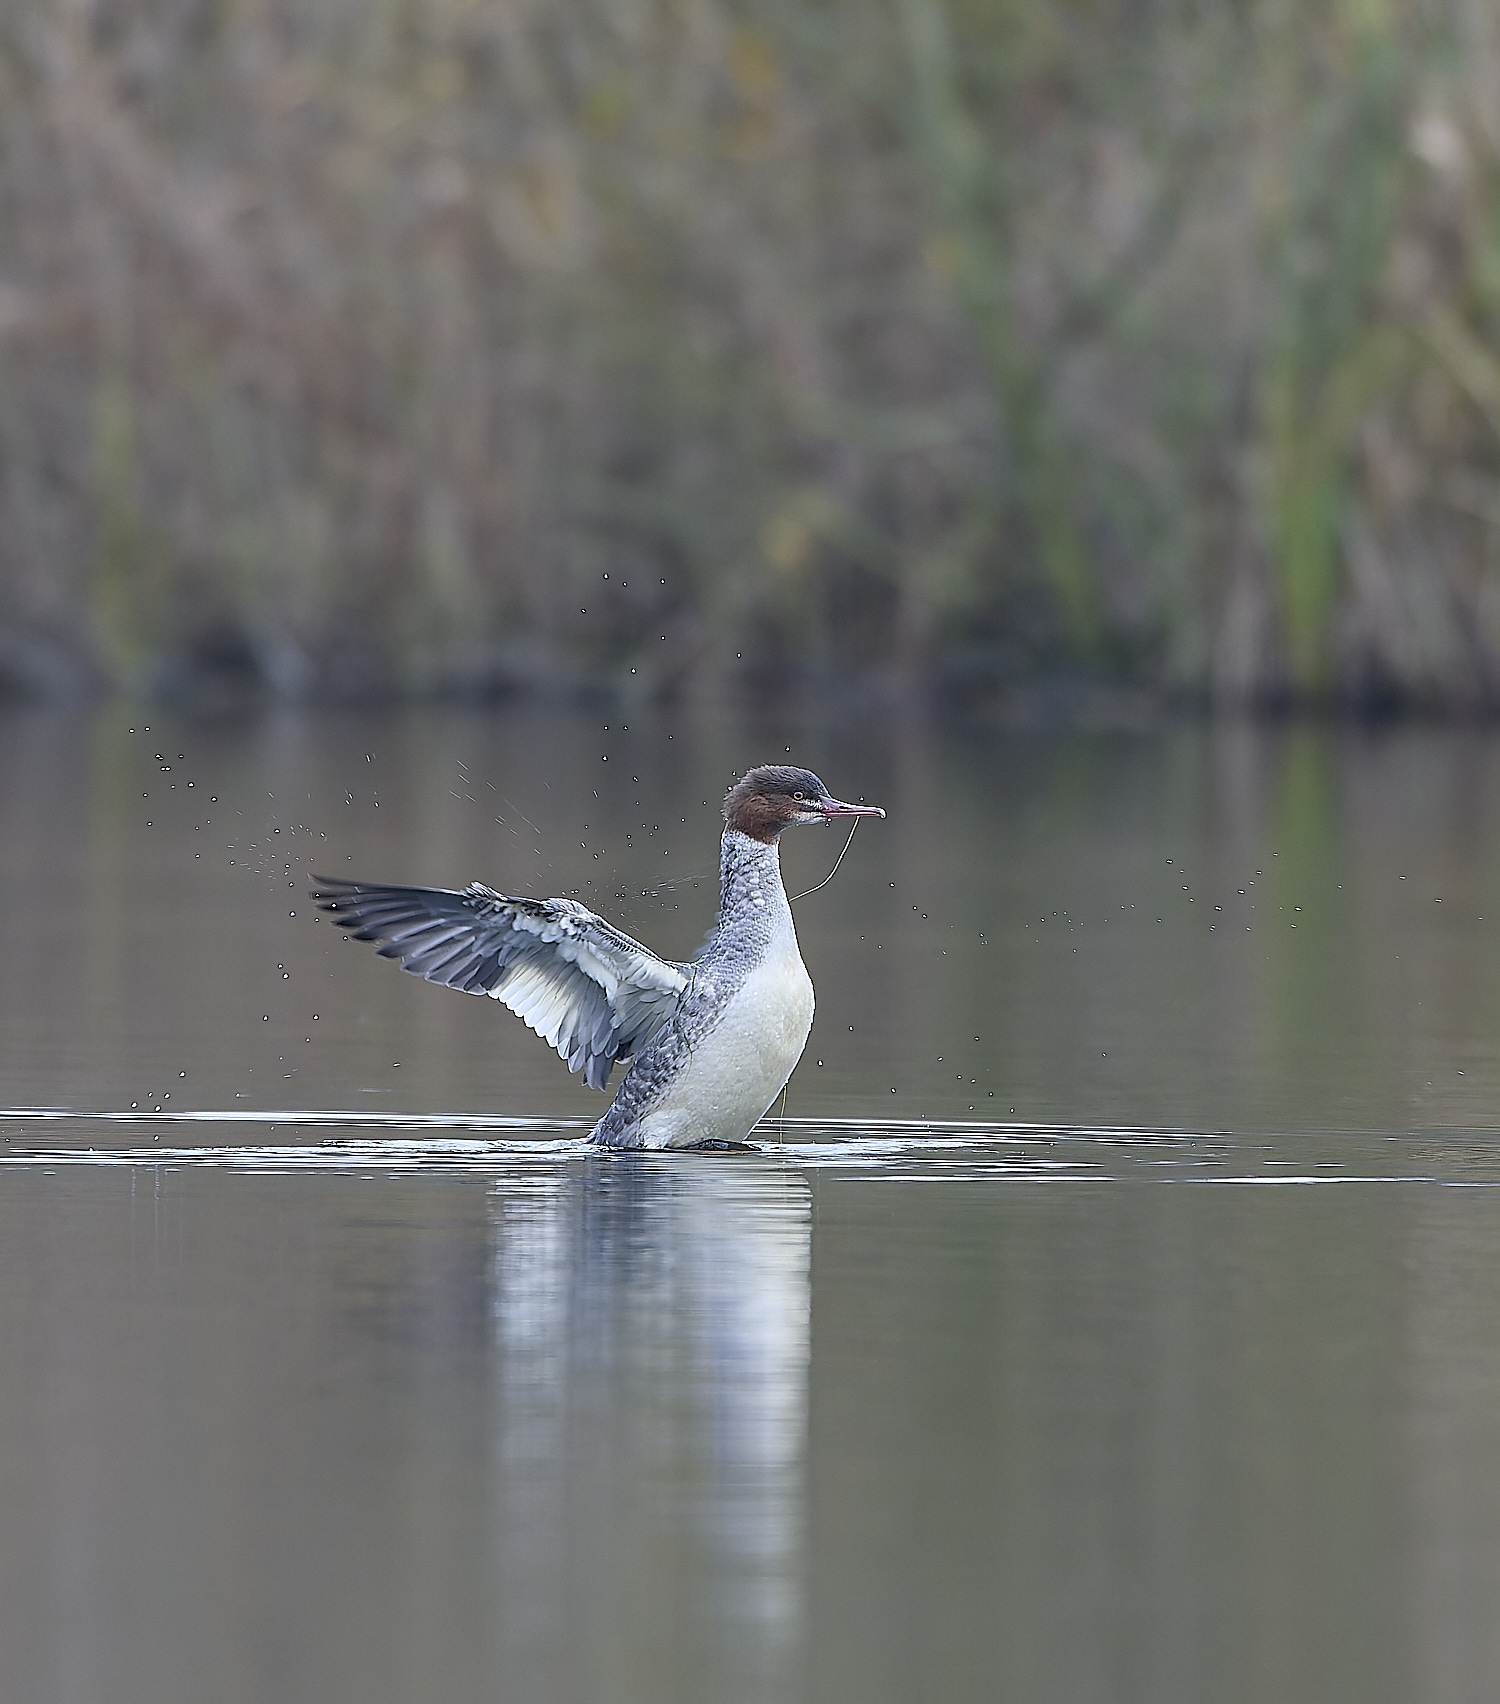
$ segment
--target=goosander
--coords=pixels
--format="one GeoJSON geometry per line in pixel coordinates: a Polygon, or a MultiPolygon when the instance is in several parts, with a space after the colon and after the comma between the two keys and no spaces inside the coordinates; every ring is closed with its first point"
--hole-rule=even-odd
{"type": "Polygon", "coordinates": [[[476,882],[461,891],[367,884],[319,876],[312,897],[357,939],[382,943],[379,953],[432,982],[501,1000],[593,1086],[603,1091],[617,1060],[632,1061],[613,1102],[589,1136],[599,1146],[626,1149],[734,1149],[749,1146],[744,1140],[781,1093],[804,1049],[815,1009],[812,984],[801,957],[779,863],[779,835],[788,826],[886,814],[879,807],[838,802],[814,773],[790,766],[760,766],[746,773],[724,799],[720,905],[715,925],[699,958],[686,964],[663,959],[572,899],[509,897],[476,882]]]}

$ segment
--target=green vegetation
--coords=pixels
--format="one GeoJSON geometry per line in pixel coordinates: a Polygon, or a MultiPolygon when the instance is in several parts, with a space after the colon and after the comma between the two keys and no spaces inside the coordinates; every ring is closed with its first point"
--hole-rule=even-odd
{"type": "Polygon", "coordinates": [[[1456,0],[542,0],[24,0],[0,19],[0,680],[41,685],[89,677],[158,690],[235,678],[292,696],[573,687],[667,696],[724,674],[939,690],[981,704],[1060,678],[1207,702],[1479,709],[1500,696],[1500,13],[1456,0]]]}

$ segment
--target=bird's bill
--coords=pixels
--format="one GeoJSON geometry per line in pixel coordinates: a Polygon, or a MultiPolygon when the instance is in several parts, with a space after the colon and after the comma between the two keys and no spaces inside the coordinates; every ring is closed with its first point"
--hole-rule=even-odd
{"type": "Polygon", "coordinates": [[[886,814],[883,809],[876,806],[852,804],[826,798],[816,803],[815,808],[826,818],[850,816],[867,816],[884,818],[886,814]]]}

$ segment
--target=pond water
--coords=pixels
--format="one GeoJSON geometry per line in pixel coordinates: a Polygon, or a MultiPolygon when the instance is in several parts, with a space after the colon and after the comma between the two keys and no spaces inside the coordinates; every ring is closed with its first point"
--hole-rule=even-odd
{"type": "MultiPolygon", "coordinates": [[[[434,711],[183,720],[112,704],[82,717],[11,711],[0,723],[7,940],[0,1001],[0,1648],[17,1704],[324,1704],[515,1699],[537,1704],[895,1704],[963,1700],[1452,1704],[1491,1696],[1500,1653],[1500,739],[1489,730],[1170,727],[1132,733],[963,732],[917,721],[434,711]],[[311,872],[577,896],[669,956],[690,956],[713,917],[719,797],[738,769],[788,755],[891,814],[860,828],[834,881],[796,907],[819,1010],[807,1055],[755,1155],[600,1156],[578,1142],[604,1104],[502,1008],[420,983],[338,934],[305,899],[311,872]]],[[[791,892],[826,875],[844,836],[816,830],[787,838],[791,892]]]]}

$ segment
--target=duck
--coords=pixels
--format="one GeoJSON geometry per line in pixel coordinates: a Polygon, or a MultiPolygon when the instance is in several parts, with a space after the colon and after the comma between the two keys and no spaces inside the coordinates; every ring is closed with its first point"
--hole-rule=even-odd
{"type": "Polygon", "coordinates": [[[593,1088],[605,1092],[616,1064],[629,1063],[614,1099],[586,1139],[601,1149],[746,1150],[748,1136],[781,1094],[804,1051],[814,1016],[814,989],[802,958],[780,866],[779,838],[787,828],[886,815],[880,807],[838,801],[814,772],[789,765],[760,765],[739,778],[724,798],[718,916],[699,956],[684,963],[661,957],[572,898],[508,896],[477,881],[460,890],[377,884],[314,875],[313,901],[356,940],[376,943],[379,954],[431,983],[499,1000],[548,1043],[593,1088]]]}

